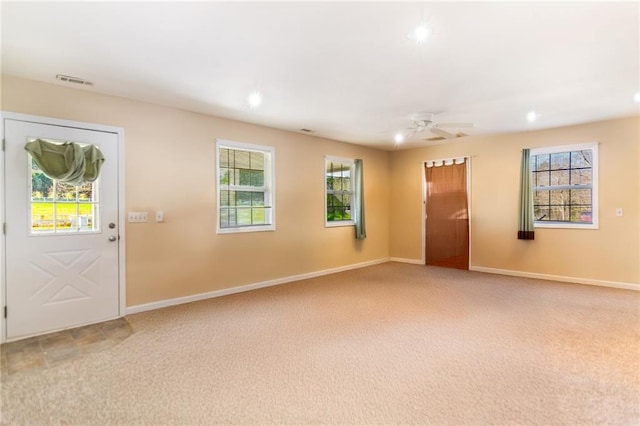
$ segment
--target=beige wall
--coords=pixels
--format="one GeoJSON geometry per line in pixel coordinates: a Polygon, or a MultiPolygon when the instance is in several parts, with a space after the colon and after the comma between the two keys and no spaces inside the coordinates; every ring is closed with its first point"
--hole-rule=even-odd
{"type": "Polygon", "coordinates": [[[126,225],[127,280],[127,306],[201,293],[363,262],[387,258],[389,245],[388,184],[389,178],[388,153],[349,144],[138,102],[50,84],[2,76],[1,110],[122,127],[125,132],[126,211],[165,211],[165,223],[155,223],[152,215],[148,223],[126,225]],[[219,235],[215,233],[216,208],[215,201],[215,138],[276,147],[276,231],[219,235]],[[355,241],[353,227],[324,228],[324,182],[323,171],[325,155],[364,159],[367,240],[355,241]]]}
{"type": "Polygon", "coordinates": [[[421,161],[471,155],[471,266],[598,280],[640,284],[640,177],[639,173],[640,117],[635,117],[541,131],[465,138],[461,142],[442,144],[426,148],[392,152],[390,162],[391,173],[390,214],[390,257],[422,259],[422,180],[421,161]],[[535,241],[516,240],[520,157],[522,149],[579,143],[599,141],[599,202],[600,225],[598,230],[558,229],[536,229],[535,241]],[[616,207],[624,207],[624,217],[615,217],[616,207]]]}
{"type": "Polygon", "coordinates": [[[466,155],[472,156],[471,266],[627,283],[640,283],[640,172],[640,121],[638,117],[535,132],[467,138],[460,142],[391,153],[333,141],[59,86],[3,76],[1,88],[1,110],[123,127],[125,131],[126,211],[165,211],[165,223],[127,224],[127,306],[131,306],[391,257],[420,260],[422,253],[422,161],[466,155]],[[535,242],[516,240],[519,161],[521,149],[585,142],[600,141],[600,230],[537,229],[535,242]],[[217,235],[215,231],[215,138],[273,146],[276,150],[276,232],[217,235]],[[365,159],[365,176],[368,238],[361,242],[354,240],[352,227],[324,228],[323,157],[328,155],[365,159]],[[615,217],[615,207],[624,207],[625,216],[615,217]]]}

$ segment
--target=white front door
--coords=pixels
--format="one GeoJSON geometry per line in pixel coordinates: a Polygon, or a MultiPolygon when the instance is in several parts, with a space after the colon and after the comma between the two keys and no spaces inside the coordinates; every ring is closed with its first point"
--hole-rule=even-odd
{"type": "Polygon", "coordinates": [[[4,119],[5,152],[6,296],[7,315],[5,323],[7,340],[108,320],[120,316],[118,193],[118,135],[114,133],[10,119],[4,119]],[[40,171],[24,148],[27,142],[36,139],[44,139],[55,142],[67,141],[98,146],[105,158],[99,178],[95,182],[76,187],[49,178],[40,171]]]}

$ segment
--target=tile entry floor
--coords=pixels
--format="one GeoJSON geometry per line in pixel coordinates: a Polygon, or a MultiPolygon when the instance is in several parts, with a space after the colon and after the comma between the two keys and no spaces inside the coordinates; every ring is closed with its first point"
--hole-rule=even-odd
{"type": "Polygon", "coordinates": [[[18,373],[49,368],[78,358],[86,354],[100,352],[116,345],[131,335],[133,331],[129,323],[123,318],[114,320],[29,338],[0,345],[0,368],[2,376],[18,373]]]}

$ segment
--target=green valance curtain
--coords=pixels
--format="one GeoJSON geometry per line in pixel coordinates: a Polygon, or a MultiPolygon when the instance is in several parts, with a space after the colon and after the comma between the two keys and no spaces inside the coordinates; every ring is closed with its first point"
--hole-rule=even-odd
{"type": "Polygon", "coordinates": [[[82,146],[79,144],[72,142],[57,143],[41,139],[37,139],[29,142],[25,145],[25,150],[29,152],[40,169],[49,177],[76,186],[95,181],[98,177],[102,166],[105,160],[103,155],[99,149],[94,145],[90,145],[82,146]]]}
{"type": "Polygon", "coordinates": [[[519,221],[518,234],[518,239],[525,240],[534,240],[533,202],[531,182],[531,172],[530,149],[523,149],[522,154],[521,166],[520,183],[519,221]]]}
{"type": "Polygon", "coordinates": [[[354,182],[355,204],[355,214],[354,218],[356,239],[362,240],[366,238],[365,220],[364,201],[363,171],[363,160],[359,159],[355,159],[354,182]]]}

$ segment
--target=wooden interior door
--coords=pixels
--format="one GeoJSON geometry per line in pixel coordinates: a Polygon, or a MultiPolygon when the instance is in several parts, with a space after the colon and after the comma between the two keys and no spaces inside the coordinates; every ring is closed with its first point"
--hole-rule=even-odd
{"type": "Polygon", "coordinates": [[[425,165],[426,189],[426,233],[425,250],[426,264],[436,266],[461,269],[469,269],[469,223],[467,185],[467,159],[460,163],[446,164],[442,161],[440,165],[425,165]]]}

